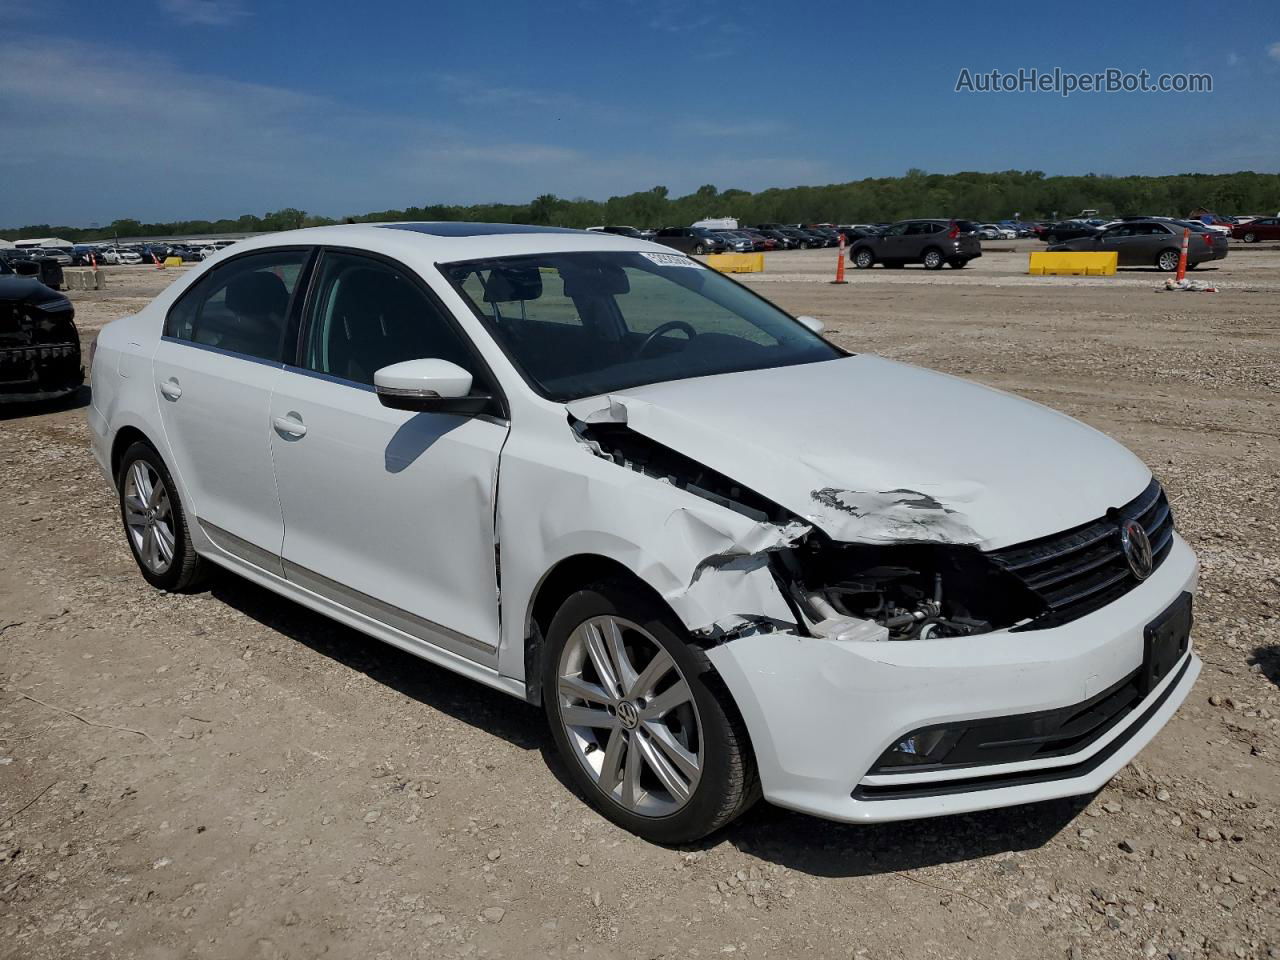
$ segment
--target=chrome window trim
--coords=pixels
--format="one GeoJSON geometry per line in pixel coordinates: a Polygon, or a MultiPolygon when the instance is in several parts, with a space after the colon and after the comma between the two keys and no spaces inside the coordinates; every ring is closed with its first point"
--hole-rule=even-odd
{"type": "Polygon", "coordinates": [[[162,334],[161,341],[176,344],[210,352],[233,359],[239,359],[279,369],[285,368],[285,364],[278,360],[270,360],[252,355],[229,350],[217,346],[162,334]]]}

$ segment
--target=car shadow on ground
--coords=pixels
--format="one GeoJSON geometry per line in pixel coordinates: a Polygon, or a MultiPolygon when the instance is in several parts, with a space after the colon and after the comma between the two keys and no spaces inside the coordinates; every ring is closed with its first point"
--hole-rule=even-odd
{"type": "MultiPolygon", "coordinates": [[[[848,877],[893,873],[1039,848],[1069,825],[1089,802],[1089,796],[966,815],[894,823],[851,825],[817,819],[759,802],[737,822],[701,842],[681,849],[706,851],[727,843],[762,859],[817,877],[848,877]]],[[[210,585],[211,596],[257,622],[424,705],[525,750],[539,750],[550,772],[568,793],[579,795],[550,736],[541,709],[378,641],[229,572],[216,571],[210,585]]]]}
{"type": "Polygon", "coordinates": [[[538,708],[377,640],[229,572],[218,570],[213,575],[208,589],[215,599],[289,638],[416,701],[527,750],[552,747],[538,708]]]}
{"type": "Polygon", "coordinates": [[[1256,665],[1260,668],[1261,673],[1275,685],[1280,687],[1280,645],[1268,645],[1255,648],[1251,657],[1248,662],[1251,666],[1256,665]]]}
{"type": "Polygon", "coordinates": [[[0,404],[0,422],[13,420],[30,418],[83,408],[89,405],[91,398],[91,388],[86,384],[63,396],[47,400],[8,402],[0,404]]]}

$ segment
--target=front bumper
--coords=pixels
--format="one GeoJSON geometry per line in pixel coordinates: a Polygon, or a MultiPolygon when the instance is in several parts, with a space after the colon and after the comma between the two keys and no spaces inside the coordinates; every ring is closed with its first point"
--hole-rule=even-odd
{"type": "Polygon", "coordinates": [[[1200,670],[1200,661],[1190,650],[1164,680],[1104,735],[1072,754],[1018,762],[871,776],[868,772],[885,749],[919,727],[1065,707],[1088,700],[1138,669],[1143,660],[1144,628],[1184,591],[1193,592],[1199,571],[1191,549],[1175,533],[1172,551],[1149,580],[1098,611],[1054,629],[908,642],[846,642],[776,633],[741,637],[707,652],[735,699],[751,734],[765,797],[780,806],[845,822],[891,821],[959,813],[1091,793],[1100,788],[1154,737],[1189,693],[1200,670]]]}

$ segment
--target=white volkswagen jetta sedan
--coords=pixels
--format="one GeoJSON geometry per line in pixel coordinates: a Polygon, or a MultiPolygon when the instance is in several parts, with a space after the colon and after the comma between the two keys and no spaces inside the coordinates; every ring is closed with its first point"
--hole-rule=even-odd
{"type": "Polygon", "coordinates": [[[757,798],[838,821],[881,821],[970,811],[1096,791],[1153,737],[1187,695],[1201,666],[1188,644],[1197,560],[1176,532],[1164,491],[1141,462],[1109,438],[1057,412],[970,382],[831,345],[812,318],[795,318],[701,263],[645,241],[597,232],[474,223],[405,223],[314,228],[246,240],[192,270],[137,314],[109,323],[97,341],[90,420],[96,457],[118,491],[124,532],[146,580],[168,591],[191,587],[211,562],[379,639],[542,707],[573,782],[610,819],[656,842],[688,842],[729,822],[757,798]]]}

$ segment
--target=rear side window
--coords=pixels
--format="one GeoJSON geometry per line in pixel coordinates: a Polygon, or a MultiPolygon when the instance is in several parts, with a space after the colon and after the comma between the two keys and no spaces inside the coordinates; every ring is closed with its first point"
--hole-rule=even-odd
{"type": "Polygon", "coordinates": [[[308,250],[280,250],[240,257],[218,268],[199,281],[171,308],[166,321],[165,335],[251,357],[278,362],[282,359],[282,346],[291,300],[309,254],[308,250]]]}

